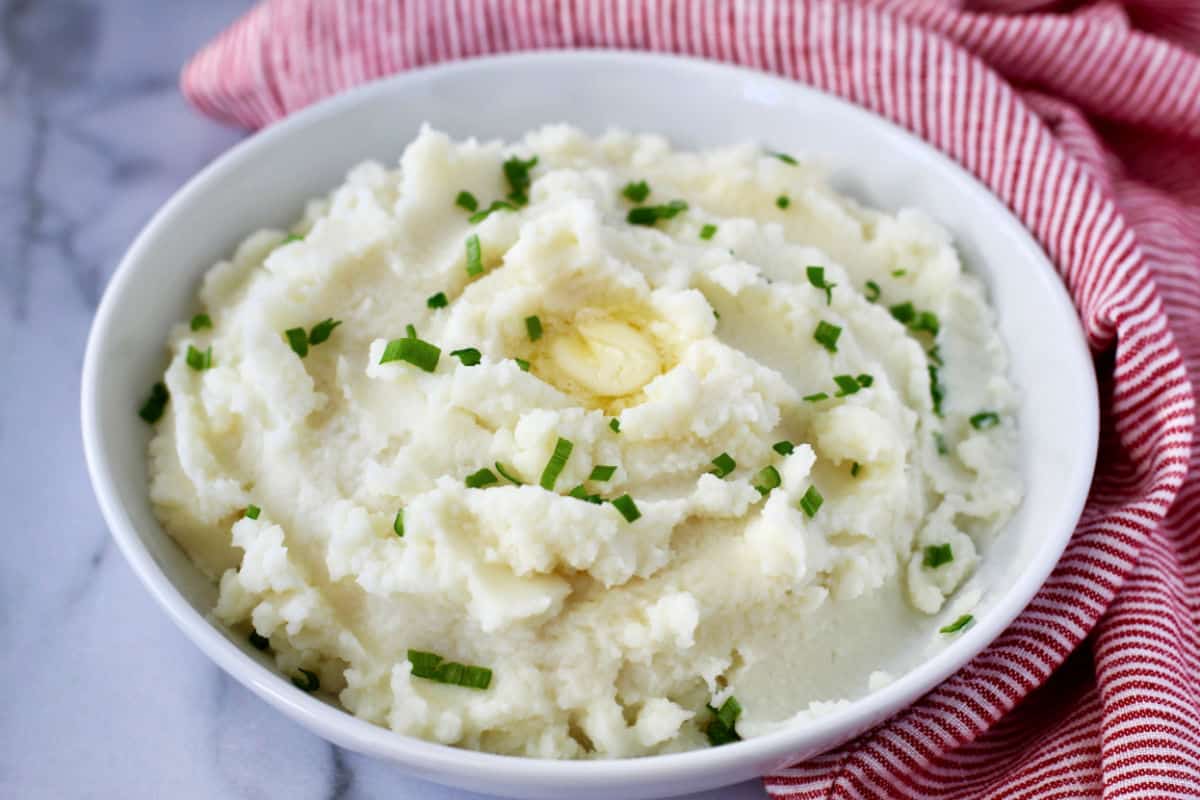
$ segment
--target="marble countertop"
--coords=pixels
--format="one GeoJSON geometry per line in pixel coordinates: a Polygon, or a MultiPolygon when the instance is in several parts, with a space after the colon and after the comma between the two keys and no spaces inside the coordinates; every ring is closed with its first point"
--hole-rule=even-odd
{"type": "MultiPolygon", "coordinates": [[[[0,0],[0,332],[0,479],[7,540],[0,567],[0,798],[334,798],[415,797],[444,800],[482,797],[417,781],[392,765],[335,747],[288,720],[223,673],[178,632],[131,572],[108,535],[86,477],[79,431],[79,377],[86,336],[99,296],[121,254],[152,213],[195,172],[245,134],[212,123],[187,106],[177,90],[177,72],[189,54],[248,7],[248,0],[0,0]]],[[[748,800],[767,796],[757,781],[692,798],[748,800]]]]}

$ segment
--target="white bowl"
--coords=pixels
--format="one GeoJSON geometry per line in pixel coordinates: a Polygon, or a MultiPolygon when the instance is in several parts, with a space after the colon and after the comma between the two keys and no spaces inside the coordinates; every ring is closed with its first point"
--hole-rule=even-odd
{"type": "Polygon", "coordinates": [[[82,382],[82,426],[89,471],[103,514],[125,556],[159,603],[199,648],[243,684],[305,726],[342,746],[396,762],[423,778],[468,789],[531,798],[640,798],[684,793],[738,782],[838,745],[904,708],[969,661],[999,634],[1033,597],[1061,554],[1083,507],[1094,465],[1098,430],[1098,399],[1092,363],[1073,307],[1053,267],[1027,231],[983,185],[934,149],[875,115],[821,92],[756,72],[689,59],[615,52],[549,52],[468,61],[414,72],[357,89],[303,111],[236,146],[197,175],[148,223],[121,262],[101,302],[88,342],[82,382]],[[135,412],[164,367],[164,342],[171,324],[190,315],[200,276],[247,234],[263,226],[283,227],[300,215],[304,201],[338,184],[349,166],[369,157],[394,162],[425,120],[455,136],[516,138],[539,124],[566,120],[595,134],[611,126],[663,133],[680,146],[707,146],[755,139],[776,149],[817,154],[831,166],[838,187],[881,209],[918,206],[950,229],[968,267],[987,282],[1011,356],[1011,374],[1022,394],[1019,423],[1025,500],[1011,522],[984,555],[978,578],[989,589],[976,612],[977,623],[937,654],[889,685],[820,718],[761,737],[714,749],[628,760],[560,762],[470,752],[410,738],[367,723],[295,688],[247,645],[207,619],[216,591],[161,529],[148,502],[145,454],[149,430],[135,412]]]}

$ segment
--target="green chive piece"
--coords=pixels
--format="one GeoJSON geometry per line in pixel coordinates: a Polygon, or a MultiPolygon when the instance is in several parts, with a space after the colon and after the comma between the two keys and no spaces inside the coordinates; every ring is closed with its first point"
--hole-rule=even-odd
{"type": "Polygon", "coordinates": [[[773,450],[781,455],[791,455],[794,451],[794,445],[791,441],[783,440],[775,443],[772,447],[773,450]]]}
{"type": "Polygon", "coordinates": [[[281,245],[285,245],[290,243],[304,241],[304,236],[298,234],[290,233],[282,240],[281,245]]]}
{"type": "Polygon", "coordinates": [[[940,352],[940,346],[936,345],[927,352],[928,358],[935,364],[938,366],[944,366],[944,362],[940,352]]]}
{"type": "Polygon", "coordinates": [[[268,649],[270,645],[269,639],[258,634],[257,631],[252,630],[248,636],[248,640],[251,646],[260,651],[264,651],[268,649]]]}
{"type": "Polygon", "coordinates": [[[927,546],[924,550],[923,566],[931,568],[936,568],[946,563],[951,563],[954,559],[951,543],[943,543],[945,544],[927,546]]]}
{"type": "Polygon", "coordinates": [[[802,397],[803,401],[813,403],[822,401],[828,399],[829,395],[824,392],[818,392],[802,397]]]}
{"type": "Polygon", "coordinates": [[[956,633],[972,625],[974,621],[974,617],[970,614],[964,614],[953,622],[939,629],[939,632],[943,634],[951,634],[956,633]]]}
{"type": "Polygon", "coordinates": [[[790,204],[790,198],[786,195],[781,195],[776,198],[775,203],[779,209],[787,209],[790,204]]]}
{"type": "Polygon", "coordinates": [[[916,319],[909,325],[910,329],[915,332],[927,332],[935,336],[939,333],[940,327],[940,323],[939,319],[935,313],[930,311],[920,311],[917,315],[916,319]]]}
{"type": "Polygon", "coordinates": [[[466,477],[465,484],[467,488],[482,488],[493,484],[498,483],[498,478],[490,469],[482,468],[466,477]]]}
{"type": "Polygon", "coordinates": [[[645,201],[651,192],[649,185],[644,179],[640,181],[627,183],[622,190],[622,195],[631,202],[639,204],[645,201]]]}
{"type": "Polygon", "coordinates": [[[525,318],[524,322],[528,337],[532,341],[536,342],[542,337],[543,333],[542,325],[538,316],[534,315],[525,318]]]}
{"type": "Polygon", "coordinates": [[[200,351],[193,346],[189,344],[186,356],[186,363],[193,369],[199,371],[203,371],[211,368],[213,362],[211,346],[204,351],[200,351]]]}
{"type": "Polygon", "coordinates": [[[297,688],[310,693],[317,691],[320,687],[320,681],[317,674],[309,670],[303,668],[299,668],[300,675],[292,677],[292,682],[297,688]]]}
{"type": "Polygon", "coordinates": [[[905,302],[905,303],[894,305],[889,308],[891,315],[898,321],[907,326],[916,318],[917,314],[916,310],[911,302],[905,302]]]}
{"type": "Polygon", "coordinates": [[[944,435],[941,431],[935,431],[933,435],[936,449],[939,455],[946,455],[949,451],[944,435]]]}
{"type": "Polygon", "coordinates": [[[530,361],[520,358],[515,358],[514,361],[522,371],[528,372],[530,369],[530,361]]]}
{"type": "Polygon", "coordinates": [[[553,452],[540,478],[539,485],[549,491],[553,491],[555,483],[566,464],[573,450],[573,443],[559,436],[553,452]]]}
{"type": "Polygon", "coordinates": [[[663,205],[649,206],[641,206],[631,209],[627,215],[627,223],[646,226],[653,226],[660,220],[671,219],[688,208],[688,204],[679,198],[663,205]]]}
{"type": "Polygon", "coordinates": [[[259,519],[262,510],[256,505],[250,503],[243,512],[243,516],[250,519],[255,520],[259,519]]]}
{"type": "Polygon", "coordinates": [[[829,323],[821,320],[814,331],[813,338],[830,352],[837,353],[837,341],[842,331],[841,327],[829,323]]]}
{"type": "Polygon", "coordinates": [[[610,420],[609,425],[610,429],[615,433],[620,433],[621,430],[620,421],[617,417],[610,420]]]}
{"type": "Polygon", "coordinates": [[[848,375],[835,375],[833,379],[840,389],[834,396],[841,397],[853,394],[859,391],[861,387],[858,381],[855,377],[848,375]]]}
{"type": "Polygon", "coordinates": [[[211,329],[213,326],[210,316],[204,312],[193,316],[190,322],[190,329],[194,332],[203,329],[211,329]]]}
{"type": "Polygon", "coordinates": [[[441,349],[412,335],[408,337],[389,341],[379,363],[383,364],[395,361],[405,361],[427,372],[433,372],[436,368],[440,357],[441,349]]]}
{"type": "Polygon", "coordinates": [[[433,309],[443,308],[448,306],[448,299],[444,292],[439,292],[427,298],[427,307],[433,309]]]}
{"type": "Polygon", "coordinates": [[[711,240],[717,232],[718,228],[715,224],[703,224],[700,230],[699,237],[703,240],[711,240]]]}
{"type": "Polygon", "coordinates": [[[393,524],[393,530],[397,536],[403,538],[405,534],[404,519],[404,509],[400,508],[396,513],[393,524]]]}
{"type": "Polygon", "coordinates": [[[641,517],[641,513],[633,499],[627,494],[625,494],[611,501],[612,505],[620,512],[627,522],[631,523],[641,517]]]}
{"type": "Polygon", "coordinates": [[[766,496],[773,489],[781,486],[781,476],[777,469],[773,465],[769,465],[762,468],[755,476],[753,480],[753,486],[761,495],[766,496]]]}
{"type": "Polygon", "coordinates": [[[343,323],[342,321],[328,318],[313,326],[308,335],[308,340],[310,345],[315,346],[323,343],[328,340],[334,330],[343,323]]]}
{"type": "Polygon", "coordinates": [[[930,365],[928,370],[930,381],[930,390],[934,414],[939,417],[943,416],[942,404],[945,396],[945,388],[939,381],[938,367],[930,365]]]}
{"type": "Polygon", "coordinates": [[[309,345],[307,332],[302,328],[291,328],[284,332],[286,338],[292,350],[301,358],[307,357],[309,349],[309,345]]]}
{"type": "Polygon", "coordinates": [[[731,696],[722,705],[720,709],[714,708],[711,704],[707,705],[708,710],[713,714],[713,718],[708,724],[705,730],[710,745],[717,746],[742,740],[735,730],[735,723],[743,710],[737,700],[731,696]]]}
{"type": "Polygon", "coordinates": [[[827,282],[824,276],[824,266],[819,266],[811,265],[806,267],[807,278],[812,286],[825,291],[827,300],[827,305],[830,305],[832,300],[832,291],[836,284],[827,282]]]}
{"type": "Polygon", "coordinates": [[[523,160],[518,157],[514,156],[504,162],[503,167],[504,174],[509,184],[511,190],[506,198],[516,206],[522,206],[528,204],[528,192],[532,182],[529,172],[538,162],[537,155],[527,160],[523,160]]]}
{"type": "Polygon", "coordinates": [[[412,668],[412,676],[436,680],[438,667],[443,660],[441,656],[433,653],[411,650],[406,653],[412,668]]]}
{"type": "Polygon", "coordinates": [[[515,211],[516,207],[512,203],[501,200],[496,200],[487,208],[479,211],[473,214],[468,218],[468,222],[472,224],[477,224],[485,219],[496,211],[502,210],[515,211]]]}
{"type": "Polygon", "coordinates": [[[903,269],[892,270],[891,276],[898,278],[903,277],[907,274],[907,270],[903,269]]]}
{"type": "Polygon", "coordinates": [[[524,482],[518,478],[500,462],[496,461],[494,464],[496,470],[503,478],[516,485],[524,485],[524,482]]]}
{"type": "Polygon", "coordinates": [[[869,302],[876,302],[881,295],[881,289],[878,283],[871,281],[867,281],[865,285],[866,289],[864,295],[869,302]]]}
{"type": "Polygon", "coordinates": [[[490,685],[492,677],[492,671],[487,668],[469,665],[464,668],[462,677],[459,682],[460,686],[481,690],[486,690],[490,685]]]}
{"type": "Polygon", "coordinates": [[[591,481],[605,482],[611,480],[617,469],[615,465],[597,465],[593,467],[588,479],[591,481]]]}
{"type": "Polygon", "coordinates": [[[769,151],[765,154],[792,166],[796,166],[798,163],[796,159],[790,155],[782,152],[775,152],[769,151]]]}
{"type": "Polygon", "coordinates": [[[469,276],[474,277],[483,273],[484,269],[482,260],[480,240],[477,234],[473,234],[467,238],[465,246],[466,252],[466,271],[469,276]]]}
{"type": "Polygon", "coordinates": [[[481,354],[479,350],[475,348],[465,348],[449,352],[450,356],[459,358],[462,364],[468,367],[478,365],[481,361],[481,354]]]}
{"type": "Polygon", "coordinates": [[[729,454],[724,452],[715,458],[711,462],[716,468],[709,471],[719,478],[724,478],[736,468],[736,463],[734,459],[728,455],[729,454]]]}
{"type": "Polygon", "coordinates": [[[579,484],[570,491],[567,495],[573,498],[598,505],[604,502],[600,495],[588,492],[586,488],[583,484],[579,484]]]}
{"type": "Polygon", "coordinates": [[[872,375],[863,373],[855,376],[858,383],[862,388],[868,388],[873,384],[874,380],[872,375]]]}
{"type": "Polygon", "coordinates": [[[407,652],[408,660],[412,666],[411,675],[445,684],[454,685],[485,691],[490,685],[493,673],[489,668],[462,664],[455,662],[445,662],[441,656],[433,653],[411,650],[407,652]]]}
{"type": "Polygon", "coordinates": [[[823,497],[816,487],[810,485],[802,497],[799,502],[799,506],[809,518],[813,518],[823,503],[823,497]]]}
{"type": "Polygon", "coordinates": [[[859,474],[861,470],[861,466],[859,462],[855,461],[852,464],[850,471],[851,476],[856,478],[859,474]]]}
{"type": "Polygon", "coordinates": [[[468,191],[462,190],[456,196],[455,204],[469,212],[475,212],[478,208],[478,202],[474,195],[468,191]]]}
{"type": "Polygon", "coordinates": [[[406,338],[413,339],[417,339],[417,332],[415,326],[411,324],[406,324],[406,338]]]}
{"type": "Polygon", "coordinates": [[[149,395],[138,411],[138,415],[146,422],[152,424],[158,421],[162,416],[169,399],[169,393],[165,384],[160,381],[154,384],[149,395]]]}
{"type": "Polygon", "coordinates": [[[969,421],[972,427],[977,430],[985,430],[996,426],[1000,424],[1000,417],[996,412],[984,411],[976,414],[970,417],[969,421]]]}

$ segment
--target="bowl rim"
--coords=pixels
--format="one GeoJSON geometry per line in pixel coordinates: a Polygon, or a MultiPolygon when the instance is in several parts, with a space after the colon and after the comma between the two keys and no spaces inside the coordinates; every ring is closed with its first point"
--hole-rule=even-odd
{"type": "Polygon", "coordinates": [[[89,476],[104,519],[129,564],[153,597],[188,638],[216,664],[263,699],[326,738],[360,752],[436,772],[447,772],[479,781],[506,777],[548,785],[572,785],[581,788],[669,778],[674,774],[713,773],[748,763],[774,763],[805,747],[805,742],[852,728],[862,730],[886,708],[888,717],[900,712],[974,659],[1009,626],[1035,595],[1061,557],[1084,508],[1095,465],[1099,430],[1099,398],[1091,357],[1076,310],[1054,266],[1028,230],[987,186],[938,149],[881,115],[810,85],[745,67],[692,57],[618,49],[586,50],[555,49],[471,58],[414,69],[366,83],[322,100],[241,140],[199,171],[154,214],[125,253],[105,288],[90,330],[83,365],[81,391],[82,436],[89,476]],[[882,125],[947,168],[962,192],[984,192],[983,202],[1021,229],[1024,238],[1022,257],[1038,261],[1055,276],[1048,299],[1056,314],[1070,315],[1077,333],[1073,341],[1059,343],[1065,359],[1085,359],[1091,380],[1079,388],[1079,429],[1088,431],[1089,467],[1064,483],[1061,508],[1034,560],[981,619],[934,656],[883,687],[826,714],[726,746],[667,754],[598,760],[553,760],[475,751],[419,739],[370,723],[293,687],[285,677],[251,657],[191,605],[155,561],[121,503],[113,466],[102,444],[97,396],[104,373],[99,344],[116,317],[136,264],[160,229],[170,226],[179,209],[205,193],[209,184],[298,130],[404,86],[421,84],[437,77],[535,62],[547,70],[564,61],[592,62],[598,70],[615,62],[632,62],[649,70],[662,67],[691,69],[698,75],[736,73],[742,78],[797,95],[818,95],[875,126],[882,125]]]}

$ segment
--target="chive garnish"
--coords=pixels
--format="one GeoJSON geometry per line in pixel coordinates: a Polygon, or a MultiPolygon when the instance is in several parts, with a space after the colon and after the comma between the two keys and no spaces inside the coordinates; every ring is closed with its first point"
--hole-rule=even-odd
{"type": "Polygon", "coordinates": [[[211,368],[213,362],[211,346],[204,351],[200,351],[193,346],[189,344],[186,356],[186,363],[193,369],[199,371],[203,371],[211,368]]]}
{"type": "Polygon", "coordinates": [[[203,329],[210,329],[213,327],[211,319],[209,315],[205,313],[201,313],[193,316],[190,322],[190,329],[194,332],[203,329]]]}
{"type": "Polygon", "coordinates": [[[791,455],[794,451],[794,446],[792,442],[785,440],[777,442],[772,446],[773,450],[781,455],[791,455]]]}
{"type": "Polygon", "coordinates": [[[260,651],[264,651],[268,649],[270,644],[269,639],[258,634],[257,631],[252,630],[248,636],[248,640],[251,646],[260,651]]]}
{"type": "Polygon", "coordinates": [[[537,155],[527,160],[522,160],[516,155],[503,162],[503,170],[511,190],[507,196],[508,200],[518,207],[528,204],[528,191],[532,182],[529,172],[538,162],[537,155]]]}
{"type": "Polygon", "coordinates": [[[290,233],[282,240],[281,244],[287,244],[295,242],[303,241],[304,236],[298,234],[290,233]]]}
{"type": "Polygon", "coordinates": [[[169,393],[164,383],[160,381],[153,385],[150,394],[137,413],[145,422],[153,424],[162,417],[169,399],[169,393]]]}
{"type": "Polygon", "coordinates": [[[775,203],[777,207],[781,209],[787,209],[790,204],[790,198],[786,195],[781,195],[776,198],[775,203]]]}
{"type": "Polygon", "coordinates": [[[856,393],[860,390],[860,385],[858,381],[854,376],[846,375],[835,375],[833,378],[834,382],[839,386],[839,391],[835,393],[835,397],[841,397],[856,393]]]}
{"type": "Polygon", "coordinates": [[[944,543],[939,545],[932,545],[925,547],[924,552],[923,565],[930,568],[936,568],[946,563],[951,563],[954,559],[951,543],[944,543]]]}
{"type": "Polygon", "coordinates": [[[907,326],[917,317],[916,310],[911,302],[900,303],[889,308],[891,315],[898,321],[907,326]]]}
{"type": "Polygon", "coordinates": [[[555,483],[566,464],[573,450],[573,442],[559,437],[557,441],[553,452],[539,480],[539,485],[549,491],[553,491],[555,483]]]}
{"type": "Polygon", "coordinates": [[[615,433],[620,433],[621,430],[620,421],[617,417],[610,420],[609,425],[610,429],[615,433]]]}
{"type": "Polygon", "coordinates": [[[939,417],[943,417],[942,404],[945,394],[945,390],[943,386],[939,381],[938,368],[934,366],[930,365],[928,370],[930,381],[930,390],[934,414],[939,417]]]}
{"type": "Polygon", "coordinates": [[[881,289],[877,282],[871,281],[867,281],[865,285],[865,290],[864,295],[869,302],[876,302],[881,295],[881,289]]]}
{"type": "Polygon", "coordinates": [[[313,326],[308,335],[309,344],[313,346],[319,345],[328,340],[335,328],[341,325],[343,321],[328,318],[313,326]]]}
{"type": "Polygon", "coordinates": [[[787,164],[794,166],[798,164],[797,160],[792,156],[782,152],[767,151],[766,155],[773,157],[787,164]]]}
{"type": "Polygon", "coordinates": [[[465,484],[467,488],[482,488],[499,482],[496,476],[490,469],[482,468],[481,469],[467,476],[465,480],[465,484]]]}
{"type": "Polygon", "coordinates": [[[717,232],[718,229],[716,225],[712,224],[703,224],[700,230],[699,237],[703,240],[711,240],[717,232]]]}
{"type": "Polygon", "coordinates": [[[284,334],[291,348],[300,358],[304,358],[308,354],[309,346],[307,332],[302,328],[292,328],[286,330],[284,334]]]}
{"type": "Polygon", "coordinates": [[[943,434],[941,431],[934,431],[933,436],[936,449],[939,455],[945,455],[949,452],[948,447],[943,434]]]}
{"type": "Polygon", "coordinates": [[[406,325],[406,338],[413,339],[417,339],[417,333],[416,329],[414,325],[410,323],[406,325]]]}
{"type": "Polygon", "coordinates": [[[612,504],[620,513],[630,524],[642,516],[634,501],[628,494],[625,494],[611,501],[612,504]]]}
{"type": "Polygon", "coordinates": [[[977,430],[985,430],[997,426],[1000,422],[1000,418],[997,413],[989,411],[984,411],[976,414],[970,417],[969,421],[972,427],[977,430]]]}
{"type": "Polygon", "coordinates": [[[824,267],[812,265],[806,267],[806,273],[810,284],[814,287],[825,291],[827,299],[827,305],[831,305],[832,295],[832,290],[837,284],[826,282],[824,275],[824,267]]]}
{"type": "Polygon", "coordinates": [[[940,329],[940,324],[939,319],[935,313],[930,311],[920,311],[917,315],[916,319],[909,325],[910,330],[917,332],[924,331],[936,336],[940,329]]]}
{"type": "Polygon", "coordinates": [[[411,650],[407,652],[408,660],[412,666],[411,674],[415,677],[431,680],[442,683],[481,690],[485,690],[490,686],[492,671],[487,668],[462,664],[455,662],[445,662],[441,656],[433,653],[411,650]]]}
{"type": "Polygon", "coordinates": [[[468,191],[462,190],[456,196],[455,204],[469,212],[475,212],[478,208],[478,202],[474,195],[468,191]]]}
{"type": "Polygon", "coordinates": [[[397,512],[394,519],[393,526],[394,533],[399,537],[403,538],[405,534],[404,519],[404,509],[400,508],[397,512]]]}
{"type": "Polygon", "coordinates": [[[433,309],[443,308],[448,306],[448,299],[444,292],[439,292],[427,298],[427,307],[433,309]]]}
{"type": "Polygon", "coordinates": [[[254,520],[256,520],[260,517],[261,510],[257,505],[251,504],[246,507],[243,513],[244,517],[254,520]]]}
{"type": "Polygon", "coordinates": [[[907,270],[903,269],[897,269],[892,271],[891,276],[898,278],[903,277],[907,274],[907,270]]]}
{"type": "Polygon", "coordinates": [[[711,463],[716,467],[710,472],[720,478],[724,478],[736,468],[736,461],[726,453],[723,452],[713,459],[711,463]]]}
{"type": "Polygon", "coordinates": [[[851,465],[850,473],[852,477],[857,477],[861,470],[861,466],[859,462],[855,461],[851,465]]]}
{"type": "Polygon", "coordinates": [[[671,219],[688,208],[687,203],[679,198],[663,205],[649,206],[641,206],[631,209],[627,215],[627,223],[646,226],[653,226],[660,220],[671,219]]]}
{"type": "Polygon", "coordinates": [[[651,190],[648,184],[644,179],[640,181],[627,183],[622,190],[622,195],[632,202],[639,204],[645,201],[649,195],[651,190]]]}
{"type": "Polygon", "coordinates": [[[799,506],[809,518],[813,518],[823,503],[823,497],[816,487],[810,485],[799,501],[799,506]]]}
{"type": "Polygon", "coordinates": [[[706,736],[713,747],[741,740],[735,729],[735,724],[742,711],[741,706],[735,698],[730,696],[719,709],[715,708],[710,704],[706,706],[713,715],[705,730],[706,736]]]}
{"type": "Polygon", "coordinates": [[[940,351],[940,345],[936,345],[927,352],[928,358],[935,364],[942,367],[944,364],[940,351]]]}
{"type": "Polygon", "coordinates": [[[530,369],[530,361],[520,358],[515,358],[514,361],[522,371],[528,372],[530,369]]]}
{"type": "Polygon", "coordinates": [[[753,480],[753,486],[761,495],[766,496],[773,489],[781,485],[781,476],[777,469],[773,465],[769,465],[762,468],[755,476],[753,480]]]}
{"type": "Polygon", "coordinates": [[[456,350],[450,352],[450,356],[459,358],[462,364],[467,367],[478,365],[481,360],[481,354],[479,350],[475,348],[464,348],[456,350]]]}
{"type": "Polygon", "coordinates": [[[803,401],[813,403],[828,399],[829,395],[824,392],[819,392],[802,397],[803,401]]]}
{"type": "Polygon", "coordinates": [[[468,222],[472,224],[476,224],[484,220],[494,212],[500,210],[516,211],[516,207],[512,203],[501,200],[496,200],[487,208],[479,211],[473,214],[468,218],[468,222]]]}
{"type": "Polygon", "coordinates": [[[466,271],[469,276],[474,277],[483,273],[484,269],[482,260],[480,240],[477,234],[473,234],[467,238],[465,246],[466,254],[466,271]]]}
{"type": "Polygon", "coordinates": [[[943,634],[952,634],[960,631],[968,627],[973,623],[974,619],[971,614],[964,614],[953,622],[939,629],[939,632],[943,634]]]}
{"type": "Polygon", "coordinates": [[[494,465],[498,473],[507,480],[512,483],[519,486],[524,484],[524,482],[518,478],[500,462],[496,461],[494,465]]]}
{"type": "Polygon", "coordinates": [[[601,504],[604,502],[600,495],[588,492],[584,484],[579,484],[567,493],[570,497],[595,504],[601,504]]]}
{"type": "Polygon", "coordinates": [[[869,388],[873,383],[874,379],[872,375],[863,373],[856,376],[856,379],[862,388],[869,388]]]}
{"type": "Polygon", "coordinates": [[[834,325],[822,320],[818,324],[813,334],[814,339],[830,352],[837,353],[837,341],[842,331],[841,327],[834,325]]]}
{"type": "Polygon", "coordinates": [[[530,341],[537,341],[542,337],[543,331],[539,317],[534,315],[525,318],[524,323],[530,341]]]}
{"type": "Polygon", "coordinates": [[[591,481],[605,482],[611,480],[616,471],[617,467],[613,465],[597,465],[593,467],[588,479],[591,481]]]}
{"type": "Polygon", "coordinates": [[[405,361],[428,372],[432,372],[436,369],[441,353],[440,348],[413,336],[389,341],[381,357],[380,364],[387,363],[398,360],[405,361]]]}
{"type": "Polygon", "coordinates": [[[311,693],[320,689],[320,681],[317,674],[309,670],[303,668],[299,668],[300,675],[292,677],[292,681],[295,686],[303,691],[311,693]]]}

